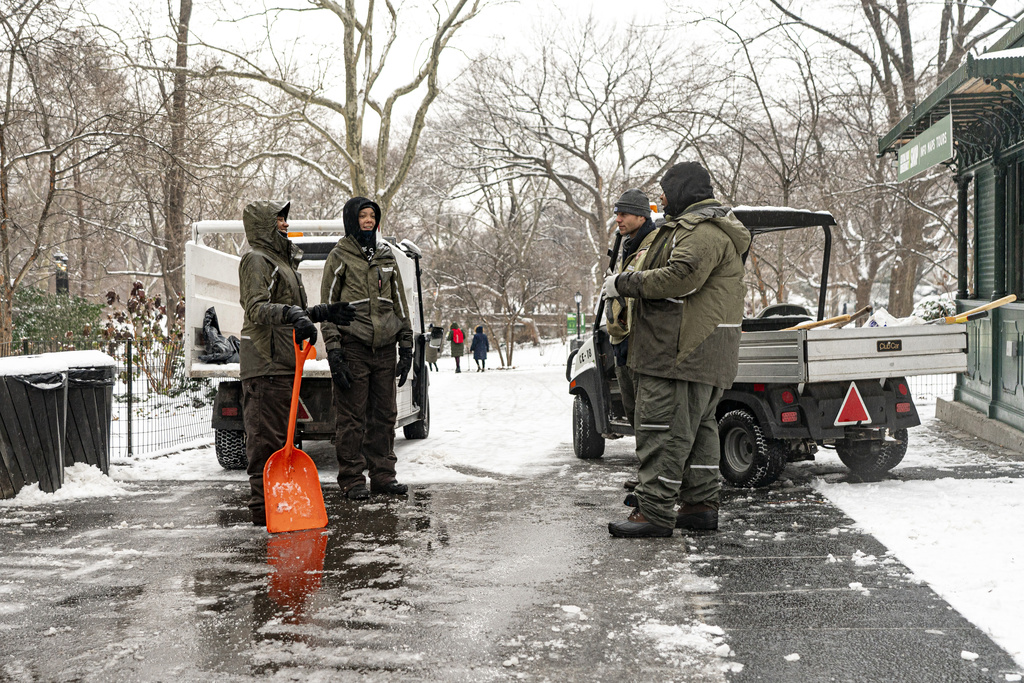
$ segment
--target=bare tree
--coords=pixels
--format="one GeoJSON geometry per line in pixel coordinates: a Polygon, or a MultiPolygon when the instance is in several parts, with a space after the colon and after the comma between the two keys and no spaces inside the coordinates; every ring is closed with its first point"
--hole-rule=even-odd
{"type": "MultiPolygon", "coordinates": [[[[977,3],[947,2],[932,7],[915,5],[908,0],[858,0],[839,8],[855,20],[850,28],[842,30],[805,18],[806,4],[787,0],[769,0],[768,8],[775,16],[780,31],[808,31],[824,40],[818,55],[838,50],[855,68],[843,65],[833,82],[845,91],[855,88],[876,89],[880,96],[877,102],[885,116],[877,121],[882,126],[873,132],[877,136],[892,128],[918,104],[920,97],[954,71],[967,53],[975,49],[997,32],[1002,31],[1024,12],[1017,6],[1012,16],[995,12],[999,0],[981,0],[977,3]],[[920,39],[920,26],[930,33],[938,28],[937,39],[926,41],[920,39]]],[[[888,225],[893,249],[888,300],[891,312],[901,317],[912,311],[914,290],[927,266],[929,249],[944,229],[937,217],[944,212],[925,209],[935,202],[928,196],[936,190],[934,176],[920,177],[903,185],[897,197],[892,190],[892,167],[880,179],[866,169],[862,177],[884,196],[885,201],[901,200],[903,208],[888,225]]],[[[847,118],[845,125],[862,127],[864,121],[847,118]]]]}
{"type": "MultiPolygon", "coordinates": [[[[440,91],[438,70],[455,34],[479,12],[486,0],[437,0],[429,6],[430,19],[418,21],[400,12],[392,2],[369,2],[359,7],[354,0],[310,0],[308,9],[272,7],[240,19],[263,23],[266,38],[258,49],[247,51],[197,40],[223,62],[204,68],[166,68],[194,79],[228,79],[250,83],[249,96],[243,103],[254,116],[305,130],[318,139],[312,149],[297,148],[291,135],[250,154],[232,154],[226,163],[207,167],[239,169],[267,159],[286,160],[316,173],[344,194],[374,197],[386,215],[408,175],[426,123],[427,114],[440,91]],[[310,64],[294,64],[285,48],[277,48],[271,26],[294,11],[317,16],[303,16],[303,21],[337,22],[340,29],[340,68],[329,58],[310,64]],[[397,42],[411,39],[399,32],[405,27],[426,25],[433,27],[425,42],[425,56],[400,84],[388,88],[384,72],[397,42]],[[400,109],[407,100],[417,99],[407,132],[401,133],[400,109]],[[375,145],[364,145],[367,132],[376,124],[375,145]],[[388,163],[395,147],[400,150],[399,163],[388,163]]],[[[331,45],[336,55],[339,46],[331,45]]]]}
{"type": "Polygon", "coordinates": [[[14,295],[53,241],[53,222],[60,213],[60,198],[73,187],[75,171],[94,165],[123,138],[116,111],[94,111],[87,106],[96,84],[90,73],[101,70],[104,52],[91,42],[90,36],[75,28],[73,11],[52,0],[21,0],[0,15],[0,82],[4,88],[0,127],[0,309],[0,346],[11,342],[14,295]]]}
{"type": "MultiPolygon", "coordinates": [[[[716,97],[707,101],[705,119],[714,124],[695,153],[711,173],[722,199],[729,204],[777,205],[788,206],[806,202],[815,193],[822,156],[822,116],[830,94],[820,86],[815,57],[796,35],[754,31],[735,9],[711,13],[696,8],[688,13],[684,26],[688,31],[713,29],[715,49],[711,59],[723,74],[721,81],[729,84],[715,92],[716,97]]],[[[795,242],[783,232],[754,241],[748,259],[752,288],[761,306],[788,300],[790,283],[807,284],[808,277],[818,278],[807,267],[812,248],[802,234],[795,242]]]]}
{"type": "Polygon", "coordinates": [[[504,184],[509,179],[539,177],[551,181],[563,201],[586,226],[578,235],[591,246],[591,277],[595,291],[603,270],[599,266],[614,230],[613,201],[629,186],[649,187],[701,137],[702,107],[695,106],[710,82],[701,79],[694,64],[683,63],[665,33],[632,25],[603,29],[592,19],[579,27],[539,37],[536,55],[482,57],[471,66],[468,79],[453,98],[453,105],[468,119],[481,123],[462,135],[478,151],[472,161],[490,184],[504,184]]]}
{"type": "Polygon", "coordinates": [[[177,20],[173,22],[176,41],[173,82],[173,90],[164,98],[170,135],[166,153],[166,169],[164,173],[164,234],[161,242],[165,248],[156,252],[160,258],[168,304],[172,303],[179,297],[184,295],[184,247],[187,232],[186,215],[186,199],[187,187],[186,126],[189,120],[188,95],[188,39],[192,10],[192,0],[180,0],[177,20]]]}

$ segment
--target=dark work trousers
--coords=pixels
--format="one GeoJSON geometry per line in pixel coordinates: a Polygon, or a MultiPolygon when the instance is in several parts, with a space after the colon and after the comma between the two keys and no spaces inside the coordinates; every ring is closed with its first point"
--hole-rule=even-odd
{"type": "Polygon", "coordinates": [[[674,528],[676,520],[675,505],[677,501],[691,505],[706,504],[717,509],[719,505],[719,470],[720,448],[715,410],[724,390],[707,384],[637,374],[635,419],[636,451],[640,464],[635,492],[641,511],[648,521],[662,527],[674,528]]]}
{"type": "Polygon", "coordinates": [[[288,421],[294,375],[289,375],[253,377],[242,381],[243,418],[246,436],[246,451],[251,492],[249,507],[254,519],[265,515],[265,508],[263,484],[263,470],[270,455],[284,447],[287,435],[288,421]]]}
{"type": "Polygon", "coordinates": [[[339,465],[338,482],[343,492],[365,482],[363,470],[368,468],[371,484],[380,485],[395,481],[394,431],[397,417],[396,396],[396,345],[391,344],[375,350],[358,342],[346,342],[341,345],[352,380],[348,390],[341,390],[333,384],[333,400],[336,417],[336,452],[339,465]]]}

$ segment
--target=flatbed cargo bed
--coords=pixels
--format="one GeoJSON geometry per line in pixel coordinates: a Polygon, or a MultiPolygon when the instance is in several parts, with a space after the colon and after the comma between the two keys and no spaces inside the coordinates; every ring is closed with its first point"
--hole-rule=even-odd
{"type": "Polygon", "coordinates": [[[966,370],[967,337],[965,324],[947,325],[920,325],[893,327],[827,328],[781,331],[743,332],[740,344],[739,369],[735,382],[800,383],[895,377],[962,372],[966,370]]]}

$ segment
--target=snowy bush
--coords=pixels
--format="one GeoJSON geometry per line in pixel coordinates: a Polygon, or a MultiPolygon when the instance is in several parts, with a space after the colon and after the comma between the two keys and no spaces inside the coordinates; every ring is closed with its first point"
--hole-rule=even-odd
{"type": "Polygon", "coordinates": [[[947,316],[955,315],[957,311],[955,301],[947,295],[939,295],[926,297],[917,303],[913,311],[914,315],[927,321],[936,319],[947,316]]]}
{"type": "Polygon", "coordinates": [[[142,282],[136,280],[132,285],[127,303],[122,304],[119,294],[111,290],[106,295],[107,304],[115,309],[108,316],[103,334],[104,338],[114,340],[134,339],[140,342],[144,340],[161,341],[182,340],[185,308],[182,298],[177,303],[173,312],[173,318],[170,317],[160,295],[149,297],[142,282]]]}
{"type": "Polygon", "coordinates": [[[134,340],[133,371],[144,374],[149,391],[170,396],[174,396],[188,389],[190,384],[183,374],[184,360],[182,344],[184,321],[184,302],[180,298],[174,309],[173,316],[169,316],[160,296],[148,297],[140,280],[132,284],[128,301],[122,305],[119,295],[113,291],[107,292],[107,303],[115,309],[108,315],[103,334],[105,339],[113,341],[134,340]]]}
{"type": "Polygon", "coordinates": [[[39,341],[52,340],[88,339],[96,336],[101,318],[103,305],[90,303],[86,298],[68,294],[51,294],[36,287],[20,287],[16,292],[14,298],[13,323],[14,327],[13,339],[27,339],[39,341]]]}

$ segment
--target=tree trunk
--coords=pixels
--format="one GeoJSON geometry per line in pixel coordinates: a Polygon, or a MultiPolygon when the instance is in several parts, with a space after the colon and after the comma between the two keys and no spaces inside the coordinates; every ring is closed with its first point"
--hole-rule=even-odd
{"type": "Polygon", "coordinates": [[[188,83],[185,71],[188,64],[188,31],[192,8],[192,0],[180,0],[175,66],[179,69],[174,76],[174,88],[171,98],[169,117],[170,129],[170,142],[168,148],[168,165],[165,177],[165,229],[164,242],[167,249],[162,254],[161,261],[167,307],[171,308],[184,293],[184,245],[187,231],[185,211],[186,177],[183,158],[185,149],[185,128],[188,112],[187,91],[188,83]]]}
{"type": "MultiPolygon", "coordinates": [[[[87,227],[84,222],[85,212],[80,170],[77,163],[77,155],[76,153],[75,165],[72,175],[75,192],[75,206],[77,231],[79,280],[79,295],[84,297],[87,293],[86,278],[86,269],[87,265],[86,258],[86,246],[87,242],[86,235],[87,227]]],[[[71,267],[69,262],[68,267],[68,275],[70,280],[71,267]]]]}
{"type": "Polygon", "coordinates": [[[0,356],[12,355],[13,351],[12,345],[13,329],[13,298],[14,290],[8,286],[4,285],[0,285],[0,317],[0,356]]]}

